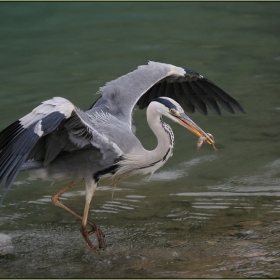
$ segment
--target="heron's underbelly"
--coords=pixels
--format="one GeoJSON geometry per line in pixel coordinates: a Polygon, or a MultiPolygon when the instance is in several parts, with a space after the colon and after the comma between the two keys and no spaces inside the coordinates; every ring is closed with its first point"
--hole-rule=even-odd
{"type": "Polygon", "coordinates": [[[146,174],[150,173],[152,174],[158,169],[164,165],[168,159],[172,156],[173,152],[173,147],[170,147],[166,153],[163,158],[156,160],[151,163],[147,164],[145,164],[145,159],[143,162],[143,158],[138,159],[137,161],[137,157],[124,157],[124,161],[120,161],[119,168],[117,171],[115,176],[117,180],[120,179],[130,176],[138,174],[146,174]]]}
{"type": "Polygon", "coordinates": [[[154,165],[141,168],[135,170],[134,173],[137,174],[147,174],[151,173],[152,174],[161,167],[165,164],[168,158],[164,161],[161,161],[154,164],[154,165]]]}
{"type": "Polygon", "coordinates": [[[83,149],[71,152],[66,152],[57,157],[57,158],[46,167],[34,170],[31,172],[32,176],[46,180],[57,180],[68,179],[76,181],[90,176],[92,177],[95,173],[108,167],[114,163],[114,159],[104,159],[102,153],[98,149],[92,148],[83,149]]]}

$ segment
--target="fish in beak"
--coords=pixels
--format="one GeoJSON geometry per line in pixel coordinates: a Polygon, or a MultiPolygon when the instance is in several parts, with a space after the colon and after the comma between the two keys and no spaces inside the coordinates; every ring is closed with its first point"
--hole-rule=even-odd
{"type": "Polygon", "coordinates": [[[188,129],[192,132],[199,137],[197,144],[197,150],[199,150],[203,143],[206,142],[211,145],[216,152],[217,150],[217,149],[214,144],[215,144],[214,138],[210,133],[206,133],[197,125],[184,113],[181,113],[176,116],[177,122],[183,126],[188,129]]]}

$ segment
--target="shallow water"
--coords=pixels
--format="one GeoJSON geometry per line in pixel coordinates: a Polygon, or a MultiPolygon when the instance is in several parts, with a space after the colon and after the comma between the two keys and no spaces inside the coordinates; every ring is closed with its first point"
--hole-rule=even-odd
{"type": "MultiPolygon", "coordinates": [[[[1,39],[0,65],[1,129],[30,111],[42,101],[55,96],[65,97],[83,109],[89,108],[96,98],[94,94],[100,86],[150,60],[165,62],[193,69],[212,80],[236,98],[243,105],[247,115],[224,113],[220,118],[211,113],[206,117],[197,113],[189,116],[206,131],[214,135],[219,151],[215,152],[209,145],[204,144],[200,151],[196,151],[196,137],[177,125],[169,122],[175,134],[174,156],[152,178],[139,176],[122,181],[113,191],[109,180],[104,180],[96,190],[89,217],[98,224],[107,235],[108,249],[98,253],[88,249],[79,232],[80,221],[52,204],[50,198],[68,181],[52,184],[29,178],[28,173],[20,174],[10,190],[0,211],[0,277],[15,278],[93,278],[124,277],[131,278],[154,277],[161,278],[280,277],[280,205],[279,88],[280,44],[279,34],[279,3],[142,3],[1,3],[0,32],[1,39]]],[[[146,123],[145,112],[138,110],[135,114],[136,133],[145,147],[151,150],[155,145],[155,140],[146,123]]],[[[84,187],[82,182],[63,196],[63,202],[82,213],[84,200],[84,187]]]]}

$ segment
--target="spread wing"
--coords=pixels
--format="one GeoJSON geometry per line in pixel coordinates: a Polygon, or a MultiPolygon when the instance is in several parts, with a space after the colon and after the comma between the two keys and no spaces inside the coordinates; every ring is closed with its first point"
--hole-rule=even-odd
{"type": "Polygon", "coordinates": [[[103,155],[103,159],[110,158],[118,158],[122,153],[119,147],[105,136],[105,132],[98,129],[92,118],[93,114],[104,113],[113,117],[119,122],[127,124],[130,129],[132,125],[132,111],[137,104],[141,109],[147,107],[154,98],[162,96],[171,97],[181,105],[186,112],[194,112],[196,108],[200,113],[207,115],[207,106],[216,114],[221,114],[218,104],[231,113],[235,110],[245,113],[240,104],[233,98],[209,80],[191,70],[163,63],[149,62],[148,65],[140,66],[136,70],[108,83],[99,90],[103,97],[98,99],[88,112],[84,112],[75,107],[71,102],[63,98],[58,97],[45,101],[30,113],[12,124],[0,133],[0,185],[6,178],[6,189],[1,201],[0,206],[5,194],[25,162],[29,159],[44,161],[45,166],[56,158],[62,150],[70,151],[90,145],[99,149],[103,155]]]}
{"type": "Polygon", "coordinates": [[[146,108],[153,99],[162,96],[166,96],[171,98],[178,102],[186,112],[194,113],[196,108],[201,114],[207,115],[207,106],[216,114],[220,115],[221,111],[218,104],[219,104],[226,110],[231,113],[235,112],[234,110],[245,113],[242,107],[237,101],[207,78],[194,71],[184,68],[173,66],[173,65],[149,61],[148,65],[140,66],[136,70],[107,83],[105,86],[100,88],[101,98],[95,103],[93,107],[97,107],[102,103],[106,105],[108,111],[121,119],[122,118],[131,124],[131,116],[134,106],[138,105],[140,109],[146,108]]]}
{"type": "Polygon", "coordinates": [[[2,202],[4,197],[10,186],[20,170],[22,165],[29,159],[37,159],[44,160],[44,165],[46,165],[56,158],[62,150],[73,150],[82,148],[90,145],[97,148],[101,151],[104,161],[108,156],[118,158],[122,153],[116,144],[109,141],[107,137],[97,131],[93,126],[87,114],[76,107],[68,100],[60,97],[57,97],[43,102],[30,113],[9,126],[0,133],[0,185],[6,178],[6,189],[1,201],[2,202]],[[55,137],[56,133],[61,133],[56,141],[47,137],[55,137]]]}

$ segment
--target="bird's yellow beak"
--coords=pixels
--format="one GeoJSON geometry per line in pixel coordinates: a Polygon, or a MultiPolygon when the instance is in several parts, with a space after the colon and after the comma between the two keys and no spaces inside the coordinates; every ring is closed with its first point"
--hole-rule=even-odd
{"type": "Polygon", "coordinates": [[[216,150],[215,145],[214,147],[215,142],[213,137],[213,139],[206,133],[197,125],[184,113],[182,113],[177,116],[176,115],[177,122],[192,132],[199,137],[203,135],[206,139],[205,141],[209,144],[212,145],[215,150],[216,150]]]}

